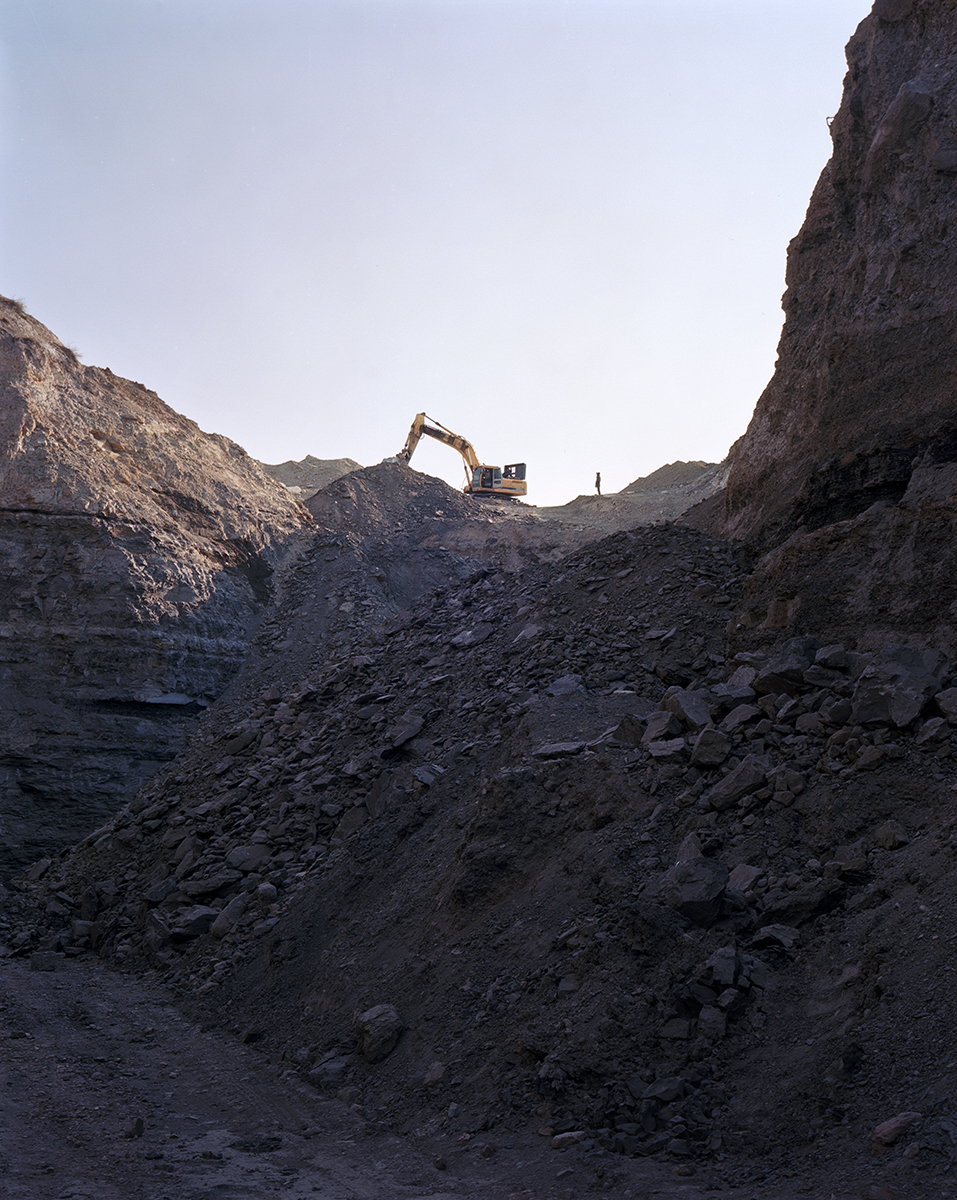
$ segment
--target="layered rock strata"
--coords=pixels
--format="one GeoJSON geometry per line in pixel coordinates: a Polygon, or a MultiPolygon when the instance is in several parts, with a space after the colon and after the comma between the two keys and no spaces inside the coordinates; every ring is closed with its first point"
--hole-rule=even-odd
{"type": "Polygon", "coordinates": [[[0,299],[0,717],[5,731],[0,746],[0,871],[32,860],[40,848],[74,840],[129,798],[153,771],[182,747],[186,730],[201,706],[220,693],[243,659],[255,617],[270,596],[270,575],[287,541],[309,515],[237,445],[218,435],[207,435],[141,385],[78,362],[75,354],[15,302],[0,299]]]}
{"type": "Polygon", "coordinates": [[[857,516],[875,503],[897,504],[908,489],[914,469],[957,460],[957,415],[952,397],[957,364],[957,246],[953,233],[957,214],[957,30],[952,0],[878,0],[847,46],[848,68],[841,107],[831,123],[833,154],[812,195],[804,225],[789,247],[784,325],[776,370],[734,455],[721,524],[722,532],[766,546],[781,542],[796,529],[812,530],[857,516]]]}
{"type": "Polygon", "coordinates": [[[957,597],[955,578],[957,426],[952,387],[957,368],[957,244],[952,233],[957,217],[957,34],[951,0],[879,0],[847,45],[848,69],[842,103],[831,125],[834,152],[813,193],[804,226],[789,247],[784,325],[776,370],[744,436],[731,451],[732,466],[723,501],[700,506],[688,519],[692,524],[747,541],[759,553],[744,598],[729,627],[736,649],[757,648],[785,634],[817,633],[871,651],[888,642],[937,645],[957,652],[957,597]]]}

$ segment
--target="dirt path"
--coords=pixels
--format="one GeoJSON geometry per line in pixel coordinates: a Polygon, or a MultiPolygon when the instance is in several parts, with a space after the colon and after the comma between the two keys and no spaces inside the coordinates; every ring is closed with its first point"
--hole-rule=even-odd
{"type": "MultiPolygon", "coordinates": [[[[784,1192],[717,1184],[701,1169],[619,1158],[586,1147],[556,1152],[546,1140],[519,1136],[494,1146],[480,1139],[454,1143],[425,1137],[411,1143],[370,1127],[364,1115],[282,1076],[256,1049],[199,1028],[177,1011],[170,993],[90,961],[61,962],[54,973],[32,971],[22,960],[0,960],[0,1196],[5,1200],[204,1200],[282,1196],[292,1200],[444,1200],[573,1200],[597,1194],[628,1200],[656,1196],[676,1200],[700,1200],[719,1191],[730,1200],[760,1200],[784,1192]],[[694,1177],[675,1173],[696,1170],[694,1177]]],[[[832,1194],[807,1185],[794,1194],[812,1198],[832,1194]]]]}

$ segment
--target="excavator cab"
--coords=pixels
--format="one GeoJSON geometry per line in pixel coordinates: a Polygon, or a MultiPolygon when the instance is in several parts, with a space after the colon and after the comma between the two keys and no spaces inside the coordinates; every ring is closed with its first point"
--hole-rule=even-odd
{"type": "Polygon", "coordinates": [[[481,466],[475,469],[472,482],[472,491],[492,491],[497,487],[501,487],[502,474],[500,469],[485,466],[481,466]]]}
{"type": "Polygon", "coordinates": [[[525,473],[526,463],[505,465],[504,469],[496,466],[480,465],[475,467],[472,472],[470,485],[465,489],[471,494],[487,494],[511,497],[526,495],[525,473]]]}

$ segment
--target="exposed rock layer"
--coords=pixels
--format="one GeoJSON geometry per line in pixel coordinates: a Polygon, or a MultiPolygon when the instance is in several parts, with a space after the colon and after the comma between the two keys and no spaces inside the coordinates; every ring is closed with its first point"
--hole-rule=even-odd
{"type": "Polygon", "coordinates": [[[724,533],[766,546],[780,542],[798,527],[810,530],[858,515],[877,501],[895,504],[906,494],[915,465],[928,466],[957,459],[957,418],[952,397],[957,364],[957,244],[952,233],[957,216],[957,41],[953,0],[915,0],[910,4],[880,1],[849,42],[843,101],[831,125],[834,152],[813,193],[804,226],[789,247],[784,325],[777,368],[736,451],[721,526],[724,533]]]}
{"type": "Polygon", "coordinates": [[[41,846],[70,842],[111,811],[180,746],[192,712],[220,693],[244,657],[254,616],[270,596],[269,578],[283,544],[309,517],[236,443],[202,431],[140,385],[78,362],[74,353],[12,301],[1,300],[0,319],[0,716],[6,732],[0,757],[0,866],[32,861],[41,846]]]}
{"type": "Polygon", "coordinates": [[[957,418],[952,394],[957,367],[957,246],[952,232],[957,216],[957,38],[953,0],[880,1],[850,41],[843,101],[832,125],[834,152],[812,196],[804,226],[789,248],[784,326],[776,371],[744,436],[732,450],[732,468],[723,500],[699,506],[688,523],[747,540],[760,556],[729,630],[738,649],[805,632],[838,637],[863,650],[891,641],[934,644],[957,651],[954,538],[957,527],[957,418]]]}
{"type": "Polygon", "coordinates": [[[734,612],[730,631],[737,649],[769,643],[787,633],[815,632],[820,636],[843,639],[860,650],[873,650],[890,641],[936,645],[957,657],[957,589],[953,549],[957,540],[957,508],[953,502],[957,463],[915,469],[905,495],[898,505],[875,505],[854,518],[795,535],[763,556],[748,580],[743,603],[734,612]]]}

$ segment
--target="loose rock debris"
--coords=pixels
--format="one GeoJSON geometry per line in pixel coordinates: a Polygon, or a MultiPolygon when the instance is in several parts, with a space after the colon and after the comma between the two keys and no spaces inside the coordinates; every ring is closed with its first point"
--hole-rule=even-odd
{"type": "Polygon", "coordinates": [[[899,1196],[924,1195],[929,1178],[948,1186],[954,1067],[935,1052],[950,1028],[947,996],[925,1003],[950,968],[946,897],[951,867],[950,664],[933,650],[869,653],[797,637],[766,653],[725,654],[725,617],[746,573],[740,552],[693,531],[668,526],[614,535],[564,560],[513,576],[486,569],[421,599],[288,688],[268,687],[255,705],[210,712],[189,753],[160,774],[123,812],[69,855],[36,866],[15,894],[22,914],[3,931],[12,955],[64,962],[93,955],[127,969],[158,971],[188,1012],[241,1036],[319,1096],[351,1107],[375,1136],[405,1135],[445,1160],[457,1147],[574,1133],[595,1161],[692,1165],[717,1185],[798,1189],[802,1181],[873,1176],[899,1196]],[[361,1020],[378,1007],[402,1024],[394,1049],[373,1061],[362,1050],[361,1020]],[[922,1118],[872,1165],[873,1129],[902,1111],[922,1118]],[[480,624],[490,630],[480,641],[455,640],[480,624]]]}
{"type": "MultiPolygon", "coordinates": [[[[957,1136],[954,986],[954,667],[954,451],[952,373],[946,369],[954,278],[946,226],[957,154],[948,126],[954,62],[952,4],[880,0],[849,44],[846,92],[832,127],[834,151],[791,252],[780,364],[735,455],[725,496],[691,518],[767,550],[754,570],[732,547],[668,526],[587,546],[603,521],[611,534],[630,512],[673,517],[699,483],[669,467],[647,497],[581,498],[550,522],[520,509],[514,519],[443,498],[391,467],[350,474],[309,505],[320,531],[281,572],[239,526],[233,468],[261,489],[245,453],[224,441],[199,457],[226,467],[218,500],[204,468],[186,490],[130,488],[151,455],[143,432],[169,421],[195,446],[196,434],[142,389],[89,368],[7,302],[14,488],[16,648],[20,700],[7,706],[16,735],[6,788],[23,815],[7,854],[29,862],[45,803],[62,802],[67,773],[33,747],[56,731],[28,646],[89,688],[97,671],[59,601],[65,590],[104,601],[78,551],[97,511],[97,544],[156,557],[156,529],[191,547],[192,570],[155,570],[140,606],[197,633],[162,680],[142,654],[122,678],[152,685],[116,695],[111,623],[104,658],[110,703],[205,701],[247,650],[246,620],[275,591],[240,680],[200,724],[190,748],[82,847],[38,861],[3,904],[6,1101],[0,1181],[25,1194],[186,1196],[311,1190],[334,1195],[700,1195],[887,1199],[952,1195],[957,1136]],[[287,1093],[355,1124],[349,1177],[318,1178],[302,1126],[218,1118],[197,1156],[169,1154],[168,1181],[150,1174],[204,1092],[205,1051],[183,1027],[189,1058],[173,1057],[174,1027],[142,1062],[96,1043],[90,1068],[75,1047],[92,1025],[52,1007],[60,983],[82,978],[86,1005],[105,988],[134,988],[156,972],[187,1016],[214,1024],[224,1059],[243,1053],[261,1115],[282,1106],[263,1072],[277,1069],[287,1093]],[[180,1108],[155,1102],[160,1067],[185,1080],[180,1108]],[[107,1087],[130,1089],[121,1119],[105,1102],[107,1087]],[[148,525],[126,521],[145,499],[156,513],[148,525]],[[47,531],[49,558],[35,554],[28,532],[47,531]],[[59,404],[52,416],[26,406],[40,395],[59,404]],[[105,425],[88,425],[96,391],[105,425]],[[227,513],[229,553],[214,531],[227,513]],[[130,501],[115,522],[117,484],[130,501]]],[[[70,797],[100,804],[101,764],[86,744],[70,797]]],[[[138,724],[88,710],[82,725],[127,746],[138,724]]],[[[180,739],[169,721],[135,750],[140,766],[180,739]]],[[[304,517],[268,487],[259,511],[279,507],[279,534],[304,517]]],[[[61,710],[58,745],[74,747],[74,720],[61,710]]]]}
{"type": "Polygon", "coordinates": [[[56,973],[33,974],[24,959],[6,958],[0,965],[0,1192],[5,1200],[192,1200],[202,1197],[290,1196],[297,1200],[406,1200],[482,1197],[492,1200],[598,1192],[636,1196],[653,1194],[698,1200],[710,1193],[707,1178],[680,1184],[668,1164],[631,1160],[613,1169],[588,1137],[579,1136],[570,1151],[556,1155],[550,1146],[535,1138],[469,1139],[437,1151],[442,1139],[403,1139],[374,1131],[358,1107],[324,1097],[254,1050],[182,1016],[171,994],[149,975],[142,979],[119,974],[93,959],[58,957],[56,973]]]}

